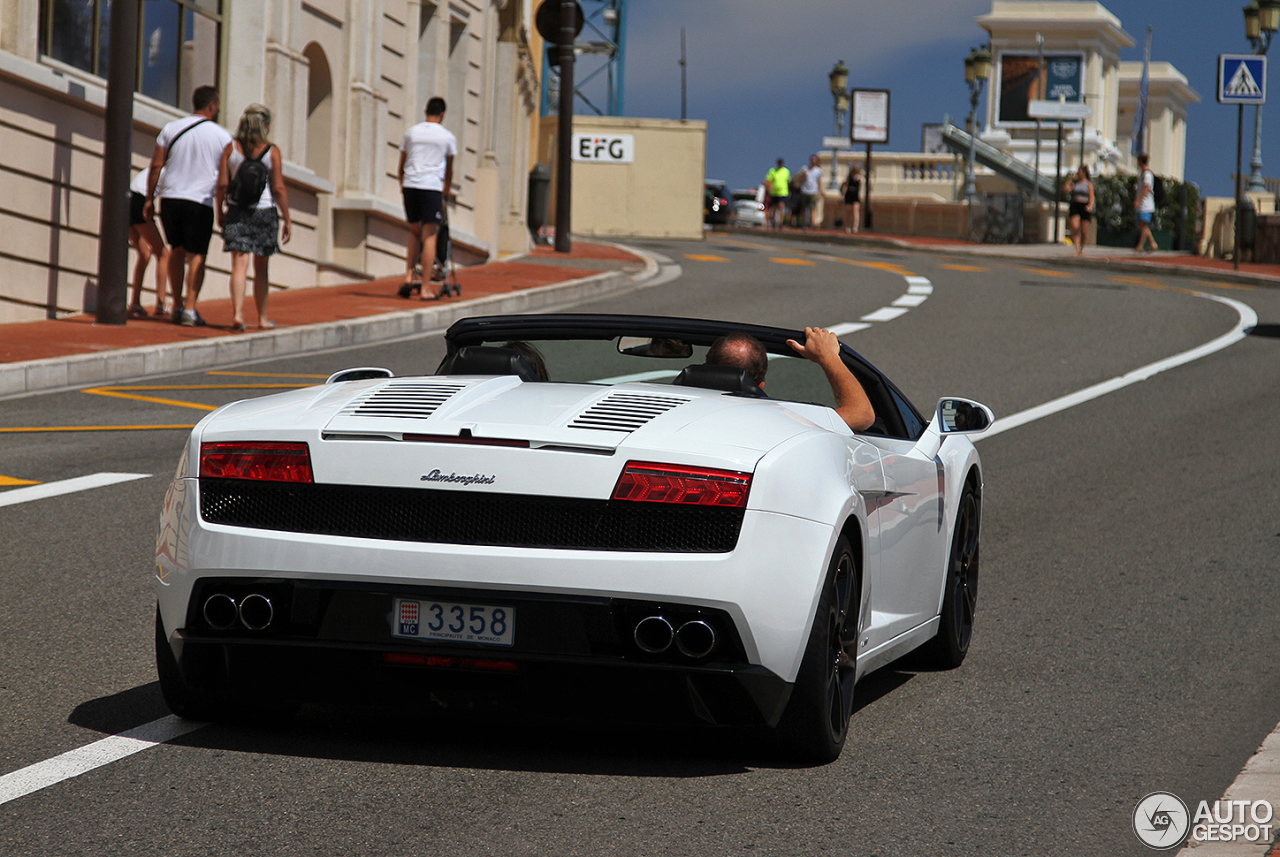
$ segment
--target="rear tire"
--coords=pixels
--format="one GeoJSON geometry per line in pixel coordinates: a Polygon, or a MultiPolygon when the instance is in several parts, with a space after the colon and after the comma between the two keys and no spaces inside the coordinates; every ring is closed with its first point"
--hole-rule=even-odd
{"type": "Polygon", "coordinates": [[[216,710],[209,702],[205,695],[189,687],[182,675],[181,670],[165,635],[159,608],[157,605],[155,620],[155,647],[157,671],[162,694],[166,704],[174,714],[185,719],[206,721],[216,719],[216,710]]]}
{"type": "Polygon", "coordinates": [[[921,663],[930,669],[952,669],[960,666],[965,659],[972,636],[978,587],[980,548],[981,495],[978,489],[970,483],[964,489],[958,506],[941,611],[939,629],[935,637],[920,650],[921,663]]]}
{"type": "Polygon", "coordinates": [[[856,671],[856,651],[861,598],[861,578],[858,565],[848,540],[842,536],[838,539],[828,570],[804,656],[788,705],[774,733],[788,754],[801,761],[825,764],[838,759],[847,735],[849,718],[852,712],[856,671]]]}

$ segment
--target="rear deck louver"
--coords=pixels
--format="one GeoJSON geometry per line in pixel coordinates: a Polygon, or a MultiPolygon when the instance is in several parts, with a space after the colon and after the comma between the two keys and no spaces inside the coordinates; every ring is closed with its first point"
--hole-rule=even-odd
{"type": "Polygon", "coordinates": [[[691,400],[683,397],[621,392],[616,392],[608,395],[589,408],[569,423],[569,428],[576,428],[628,432],[635,431],[656,417],[691,400]]]}
{"type": "Polygon", "coordinates": [[[390,418],[410,418],[425,419],[431,416],[441,405],[458,392],[468,386],[470,382],[414,381],[388,383],[358,398],[345,407],[341,412],[343,416],[390,418]]]}

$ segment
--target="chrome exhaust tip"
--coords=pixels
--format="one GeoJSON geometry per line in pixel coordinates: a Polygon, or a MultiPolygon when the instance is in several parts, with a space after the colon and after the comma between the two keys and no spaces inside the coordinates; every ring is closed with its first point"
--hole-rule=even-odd
{"type": "Polygon", "coordinates": [[[714,650],[717,640],[714,628],[704,620],[692,620],[682,624],[675,634],[675,640],[678,650],[687,657],[698,659],[706,656],[714,650]]]}
{"type": "Polygon", "coordinates": [[[224,593],[217,593],[207,598],[202,609],[203,617],[211,629],[218,631],[228,630],[234,626],[238,617],[236,601],[224,593]]]}
{"type": "Polygon", "coordinates": [[[673,627],[668,620],[661,616],[650,616],[640,620],[635,626],[633,637],[638,647],[649,654],[658,654],[667,650],[671,645],[674,635],[673,627]]]}
{"type": "Polygon", "coordinates": [[[260,593],[251,593],[242,599],[239,606],[239,618],[244,627],[252,631],[262,631],[270,625],[274,617],[274,609],[271,600],[260,593]]]}

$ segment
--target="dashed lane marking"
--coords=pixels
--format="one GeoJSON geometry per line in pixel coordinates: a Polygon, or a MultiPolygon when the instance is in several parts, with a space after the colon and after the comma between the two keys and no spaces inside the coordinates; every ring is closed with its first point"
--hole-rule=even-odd
{"type": "Polygon", "coordinates": [[[16,488],[0,493],[0,506],[8,506],[68,494],[145,478],[149,478],[150,474],[124,473],[98,473],[90,475],[41,484],[34,484],[29,487],[16,488]]]}
{"type": "Polygon", "coordinates": [[[725,263],[730,262],[728,258],[720,256],[707,254],[685,254],[686,258],[696,261],[711,262],[718,262],[725,263]]]}
{"type": "Polygon", "coordinates": [[[1022,270],[1039,275],[1066,278],[1071,278],[1075,276],[1073,272],[1068,272],[1052,269],[1037,268],[1022,266],[1022,270]]]}
{"type": "Polygon", "coordinates": [[[970,265],[958,264],[940,264],[939,268],[947,270],[965,272],[986,273],[990,273],[991,268],[970,265]]]}
{"type": "Polygon", "coordinates": [[[817,263],[811,260],[783,257],[770,257],[769,261],[779,264],[802,266],[815,266],[817,263]]]}

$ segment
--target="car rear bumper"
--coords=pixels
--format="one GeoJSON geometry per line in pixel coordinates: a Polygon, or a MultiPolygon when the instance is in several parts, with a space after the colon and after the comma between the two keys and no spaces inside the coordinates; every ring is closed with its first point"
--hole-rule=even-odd
{"type": "Polygon", "coordinates": [[[213,696],[401,706],[448,705],[511,707],[562,717],[590,712],[591,717],[732,725],[775,725],[788,699],[792,685],[765,668],[747,663],[739,634],[728,612],[694,606],[629,599],[555,596],[419,587],[369,587],[279,579],[205,578],[194,585],[184,625],[168,637],[185,683],[213,696]],[[398,638],[391,633],[397,599],[499,604],[509,611],[514,630],[511,646],[398,638]],[[660,616],[675,629],[692,622],[714,630],[714,643],[708,651],[689,652],[674,638],[658,651],[641,647],[635,629],[642,622],[660,616]],[[250,594],[271,601],[271,622],[251,630],[238,621],[230,628],[213,628],[203,607],[212,598],[242,602],[250,594]]]}

